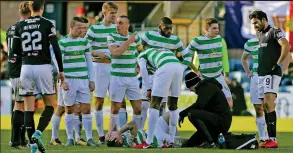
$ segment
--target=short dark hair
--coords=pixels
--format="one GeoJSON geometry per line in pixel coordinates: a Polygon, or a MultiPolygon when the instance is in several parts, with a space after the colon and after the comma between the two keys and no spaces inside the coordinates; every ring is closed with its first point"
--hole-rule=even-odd
{"type": "Polygon", "coordinates": [[[254,18],[256,18],[260,20],[264,19],[263,18],[267,19],[265,20],[268,21],[267,14],[264,12],[260,10],[256,10],[252,11],[249,15],[249,18],[250,20],[254,18]]]}
{"type": "Polygon", "coordinates": [[[29,2],[25,1],[27,2],[21,2],[19,6],[19,13],[22,15],[29,15],[31,12],[29,8],[29,2]]]}
{"type": "Polygon", "coordinates": [[[161,17],[161,22],[164,24],[173,24],[172,20],[171,19],[167,17],[163,17],[162,19],[161,17]]]}
{"type": "Polygon", "coordinates": [[[129,20],[128,16],[124,15],[120,15],[122,16],[119,16],[119,18],[127,18],[129,20]]]}
{"type": "Polygon", "coordinates": [[[30,1],[31,6],[33,11],[39,11],[44,5],[45,1],[43,0],[32,0],[34,1],[30,1]]]}
{"type": "Polygon", "coordinates": [[[76,16],[74,17],[73,17],[70,23],[72,24],[73,23],[74,24],[76,22],[84,23],[84,20],[81,18],[76,16]]]}
{"type": "Polygon", "coordinates": [[[116,139],[112,140],[114,141],[107,140],[106,143],[108,147],[119,147],[122,145],[119,145],[116,141],[115,143],[116,139]]]}
{"type": "Polygon", "coordinates": [[[88,23],[88,19],[84,18],[85,17],[80,17],[83,21],[83,23],[88,23]]]}
{"type": "Polygon", "coordinates": [[[206,18],[205,21],[205,27],[209,27],[213,24],[218,24],[219,23],[217,19],[215,18],[206,18]]]}

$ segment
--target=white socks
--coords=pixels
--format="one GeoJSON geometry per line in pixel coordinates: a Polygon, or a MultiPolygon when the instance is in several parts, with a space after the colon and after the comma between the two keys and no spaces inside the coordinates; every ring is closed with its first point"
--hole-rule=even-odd
{"type": "Polygon", "coordinates": [[[57,116],[54,114],[52,117],[52,133],[51,140],[56,140],[54,139],[58,138],[58,134],[60,123],[61,117],[57,116]]]}
{"type": "Polygon", "coordinates": [[[79,118],[79,115],[74,115],[74,124],[75,138],[76,141],[80,140],[81,136],[81,122],[79,118]]]}
{"type": "Polygon", "coordinates": [[[159,110],[152,108],[150,108],[148,124],[148,130],[146,143],[149,144],[151,144],[153,141],[153,139],[155,131],[156,126],[158,121],[159,115],[159,110]]]}
{"type": "Polygon", "coordinates": [[[91,114],[82,114],[82,122],[84,126],[86,137],[88,142],[89,139],[92,139],[92,118],[91,114]]]}
{"type": "Polygon", "coordinates": [[[67,135],[67,139],[73,139],[73,128],[75,124],[74,123],[75,119],[74,121],[74,116],[73,114],[69,114],[65,113],[65,119],[64,117],[65,121],[66,131],[67,135]]]}
{"type": "Polygon", "coordinates": [[[110,122],[109,131],[113,131],[115,129],[118,131],[120,127],[119,126],[119,117],[118,119],[119,115],[117,114],[110,114],[110,122]]]}
{"type": "Polygon", "coordinates": [[[174,143],[176,132],[176,127],[179,115],[177,112],[177,110],[172,111],[168,112],[170,113],[169,124],[169,128],[171,137],[171,141],[169,142],[174,143]]]}
{"type": "Polygon", "coordinates": [[[147,118],[147,116],[148,110],[150,106],[150,102],[146,101],[144,101],[142,102],[141,115],[142,120],[141,123],[141,128],[144,129],[145,122],[147,118]]]}
{"type": "Polygon", "coordinates": [[[138,130],[142,130],[141,121],[142,118],[141,115],[137,115],[133,114],[133,121],[136,123],[138,130]]]}
{"type": "Polygon", "coordinates": [[[127,112],[125,108],[120,108],[119,113],[119,127],[122,128],[127,122],[127,112]]]}
{"type": "Polygon", "coordinates": [[[104,132],[103,119],[103,114],[102,110],[98,111],[96,109],[95,114],[95,118],[97,130],[100,137],[103,136],[104,136],[104,132]]]}
{"type": "Polygon", "coordinates": [[[267,127],[265,119],[265,117],[264,116],[256,118],[256,123],[258,131],[260,141],[261,140],[267,140],[269,139],[267,131],[267,127]]]}

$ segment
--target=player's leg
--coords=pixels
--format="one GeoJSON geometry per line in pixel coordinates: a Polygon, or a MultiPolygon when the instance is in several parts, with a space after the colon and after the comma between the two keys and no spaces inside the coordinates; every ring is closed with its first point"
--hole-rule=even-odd
{"type": "Polygon", "coordinates": [[[128,85],[128,89],[126,91],[126,96],[129,101],[130,99],[131,106],[132,104],[133,112],[133,119],[131,119],[135,122],[138,129],[138,130],[142,130],[142,126],[141,121],[142,120],[141,115],[141,108],[142,100],[141,102],[142,95],[139,88],[139,84],[136,77],[130,77],[128,78],[127,78],[129,83],[128,85]]]}
{"type": "Polygon", "coordinates": [[[229,105],[230,109],[234,108],[233,107],[233,101],[231,92],[225,80],[224,76],[220,75],[222,76],[220,76],[217,78],[216,79],[222,86],[223,87],[222,90],[224,93],[229,105]]]}
{"type": "Polygon", "coordinates": [[[74,123],[75,139],[75,144],[77,145],[86,146],[87,144],[85,140],[81,137],[82,127],[82,116],[80,102],[75,102],[74,109],[74,123]]]}
{"type": "Polygon", "coordinates": [[[269,148],[277,148],[278,146],[276,136],[276,127],[277,121],[276,123],[277,118],[276,114],[275,109],[276,104],[275,103],[279,87],[280,81],[281,81],[281,77],[276,75],[270,76],[272,75],[268,75],[264,77],[264,104],[267,114],[267,121],[268,133],[270,141],[266,144],[266,147],[269,148]]]}
{"type": "Polygon", "coordinates": [[[111,102],[110,115],[109,132],[114,131],[119,129],[119,124],[120,126],[119,120],[119,116],[118,114],[121,107],[121,103],[125,94],[126,90],[126,87],[125,78],[116,76],[110,76],[111,81],[110,86],[110,98],[111,102]]]}
{"type": "Polygon", "coordinates": [[[51,121],[52,119],[52,134],[50,144],[53,145],[63,145],[63,143],[59,140],[58,135],[60,124],[60,122],[61,118],[65,111],[65,106],[63,98],[62,89],[63,88],[59,88],[58,91],[58,104],[56,109],[53,115],[51,121]]]}
{"type": "MultiPolygon", "coordinates": [[[[148,111],[150,107],[150,100],[147,96],[147,92],[146,85],[142,84],[142,102],[141,115],[142,119],[141,123],[142,125],[142,129],[144,128],[145,122],[146,120],[148,115],[148,111]]],[[[149,75],[149,84],[151,88],[153,84],[153,80],[154,76],[153,75],[149,75]]]]}
{"type": "Polygon", "coordinates": [[[170,131],[171,139],[169,143],[171,145],[168,147],[175,147],[173,146],[175,139],[176,131],[176,127],[179,116],[178,112],[177,111],[177,107],[178,97],[180,96],[181,92],[181,88],[183,76],[183,70],[184,70],[180,64],[178,64],[172,63],[172,70],[174,70],[174,76],[171,83],[170,90],[170,95],[168,98],[168,106],[170,115],[169,122],[169,127],[170,131]]]}
{"type": "Polygon", "coordinates": [[[35,131],[34,118],[33,119],[35,107],[34,102],[35,102],[34,91],[35,87],[36,89],[35,82],[33,76],[33,72],[34,68],[32,66],[28,65],[23,65],[21,70],[20,81],[20,86],[19,91],[21,96],[25,96],[23,97],[24,99],[24,122],[27,132],[30,144],[33,144],[32,137],[32,136],[35,131]]]}
{"type": "Polygon", "coordinates": [[[126,105],[126,101],[125,96],[122,101],[121,106],[119,112],[119,125],[120,123],[119,127],[123,127],[127,122],[127,116],[126,105]]]}
{"type": "Polygon", "coordinates": [[[153,143],[153,139],[155,131],[155,127],[157,126],[157,122],[159,117],[159,111],[161,102],[163,98],[168,96],[169,91],[173,77],[173,73],[170,73],[168,70],[168,65],[170,64],[165,64],[167,65],[164,65],[158,69],[157,70],[154,77],[154,81],[152,91],[152,97],[150,110],[149,114],[148,127],[148,131],[147,135],[148,135],[146,142],[149,145],[144,146],[144,148],[149,148],[153,147],[150,145],[153,143]]]}
{"type": "Polygon", "coordinates": [[[89,86],[89,80],[85,79],[78,79],[76,84],[78,85],[78,89],[76,99],[77,102],[80,102],[80,107],[82,115],[82,121],[85,131],[87,141],[87,145],[90,146],[96,147],[98,146],[93,139],[92,134],[92,123],[91,108],[90,104],[91,96],[89,86]]]}
{"type": "Polygon", "coordinates": [[[19,87],[20,81],[19,83],[19,78],[12,78],[14,79],[10,79],[12,85],[13,91],[14,89],[15,100],[14,107],[11,120],[12,126],[11,138],[11,142],[10,146],[13,147],[20,149],[22,149],[24,146],[25,148],[27,144],[25,136],[25,132],[26,130],[24,124],[24,101],[23,97],[19,96],[19,87]]]}
{"type": "Polygon", "coordinates": [[[159,108],[160,113],[159,114],[160,116],[166,112],[166,107],[168,98],[166,97],[165,96],[162,100],[161,104],[160,105],[160,110],[159,108]]]}
{"type": "Polygon", "coordinates": [[[260,142],[263,142],[267,140],[268,138],[267,133],[266,120],[265,122],[264,110],[262,102],[258,97],[258,77],[257,73],[253,73],[255,74],[251,77],[250,86],[250,95],[251,102],[254,106],[256,114],[256,123],[258,131],[260,142]]]}
{"type": "Polygon", "coordinates": [[[42,133],[46,128],[50,122],[51,119],[54,112],[54,108],[53,106],[56,102],[56,92],[54,86],[53,75],[53,71],[52,73],[53,67],[49,64],[45,64],[47,65],[36,65],[34,70],[33,73],[37,89],[42,95],[44,101],[45,107],[45,108],[40,117],[37,129],[33,136],[34,141],[35,141],[38,146],[38,150],[42,152],[44,152],[44,146],[42,140],[42,133]]]}
{"type": "MultiPolygon", "coordinates": [[[[102,107],[103,109],[104,100],[105,96],[106,98],[107,90],[109,89],[110,79],[110,68],[111,70],[110,64],[98,63],[94,62],[94,67],[96,79],[95,82],[95,118],[97,130],[99,135],[99,139],[101,140],[105,138],[104,133],[103,114],[102,107]]],[[[105,141],[100,141],[103,142],[105,141]]]]}

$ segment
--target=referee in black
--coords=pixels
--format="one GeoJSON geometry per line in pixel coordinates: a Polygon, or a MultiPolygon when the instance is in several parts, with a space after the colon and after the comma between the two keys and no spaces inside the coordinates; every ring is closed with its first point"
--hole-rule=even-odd
{"type": "Polygon", "coordinates": [[[224,136],[227,133],[231,125],[232,119],[232,114],[226,98],[222,90],[222,86],[217,80],[213,78],[201,80],[194,72],[189,72],[185,77],[185,81],[186,85],[190,90],[198,95],[197,101],[187,108],[179,113],[179,128],[183,122],[184,118],[188,116],[189,121],[194,125],[197,130],[189,139],[183,147],[190,147],[211,148],[215,148],[216,146],[218,135],[222,132],[224,136]]]}
{"type": "Polygon", "coordinates": [[[285,37],[283,32],[279,28],[270,26],[268,23],[268,19],[266,13],[260,10],[254,10],[249,16],[249,18],[254,27],[256,31],[256,35],[259,40],[260,48],[259,46],[258,61],[258,68],[259,82],[258,86],[259,98],[263,100],[265,108],[265,117],[267,125],[268,134],[270,139],[265,142],[261,147],[264,148],[277,148],[278,144],[276,138],[276,129],[277,119],[275,109],[276,104],[275,103],[282,75],[282,70],[280,64],[284,61],[288,54],[290,49],[290,46],[288,41],[285,37]]]}

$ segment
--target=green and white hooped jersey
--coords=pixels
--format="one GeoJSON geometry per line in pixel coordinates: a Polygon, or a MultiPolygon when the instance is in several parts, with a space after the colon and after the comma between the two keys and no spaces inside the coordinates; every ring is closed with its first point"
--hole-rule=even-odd
{"type": "Polygon", "coordinates": [[[111,26],[105,26],[101,23],[103,22],[98,22],[98,23],[91,25],[87,32],[87,33],[86,37],[91,44],[91,51],[97,51],[107,53],[105,54],[110,55],[110,53],[107,42],[107,38],[110,33],[116,32],[116,24],[112,24],[111,26]]]}
{"type": "Polygon", "coordinates": [[[183,43],[179,37],[175,35],[171,34],[172,35],[168,38],[161,35],[158,30],[152,30],[154,31],[149,31],[145,32],[142,36],[142,43],[148,45],[148,48],[165,48],[170,50],[173,52],[176,50],[180,52],[183,51],[184,47],[183,48],[183,43]]]}
{"type": "MultiPolygon", "coordinates": [[[[118,57],[115,57],[111,55],[111,69],[110,74],[113,76],[130,77],[134,77],[137,75],[135,71],[136,66],[137,64],[136,59],[138,55],[138,52],[136,47],[139,45],[141,45],[141,41],[137,34],[136,37],[136,41],[131,44],[130,45],[124,53],[118,57]]],[[[122,36],[116,32],[115,33],[111,33],[107,38],[109,47],[111,45],[117,45],[118,47],[123,43],[128,40],[128,39],[131,34],[130,32],[127,37],[122,36]]]]}
{"type": "MultiPolygon", "coordinates": [[[[180,62],[172,51],[164,48],[157,49],[153,48],[150,48],[140,53],[138,57],[138,60],[144,59],[152,65],[152,67],[153,67],[157,69],[164,65],[164,64],[171,63],[180,63],[180,62]]],[[[187,67],[190,63],[191,59],[191,57],[189,53],[190,59],[190,61],[183,61],[183,65],[184,63],[187,67]]]]}
{"type": "MultiPolygon", "coordinates": [[[[170,50],[174,53],[177,49],[178,52],[182,52],[184,48],[183,45],[183,43],[179,37],[175,35],[171,34],[172,35],[168,38],[161,35],[158,30],[154,30],[152,31],[148,31],[142,34],[142,44],[148,46],[148,48],[165,48],[170,50]]],[[[147,69],[150,75],[153,75],[155,71],[148,62],[147,65],[147,69]]]]}
{"type": "Polygon", "coordinates": [[[188,46],[187,49],[188,50],[193,52],[197,52],[198,57],[200,65],[199,70],[204,78],[216,78],[220,76],[223,70],[222,59],[222,37],[219,35],[214,38],[211,39],[203,35],[194,38],[188,46]]]}
{"type": "MultiPolygon", "coordinates": [[[[142,143],[146,141],[147,135],[143,130],[139,130],[136,137],[132,140],[129,139],[131,139],[131,135],[130,135],[129,131],[122,133],[122,146],[128,148],[134,145],[137,145],[142,143]]],[[[156,149],[158,146],[158,141],[155,135],[153,141],[153,145],[156,149]]]]}
{"type": "Polygon", "coordinates": [[[252,55],[253,61],[253,65],[252,72],[257,72],[258,64],[258,56],[259,40],[257,38],[254,38],[250,39],[245,43],[244,48],[245,52],[252,55]]]}
{"type": "Polygon", "coordinates": [[[67,35],[58,41],[62,55],[64,71],[65,78],[85,79],[89,78],[88,74],[88,70],[86,61],[85,54],[90,54],[90,47],[89,43],[87,39],[78,37],[79,38],[74,39],[67,35]]]}

